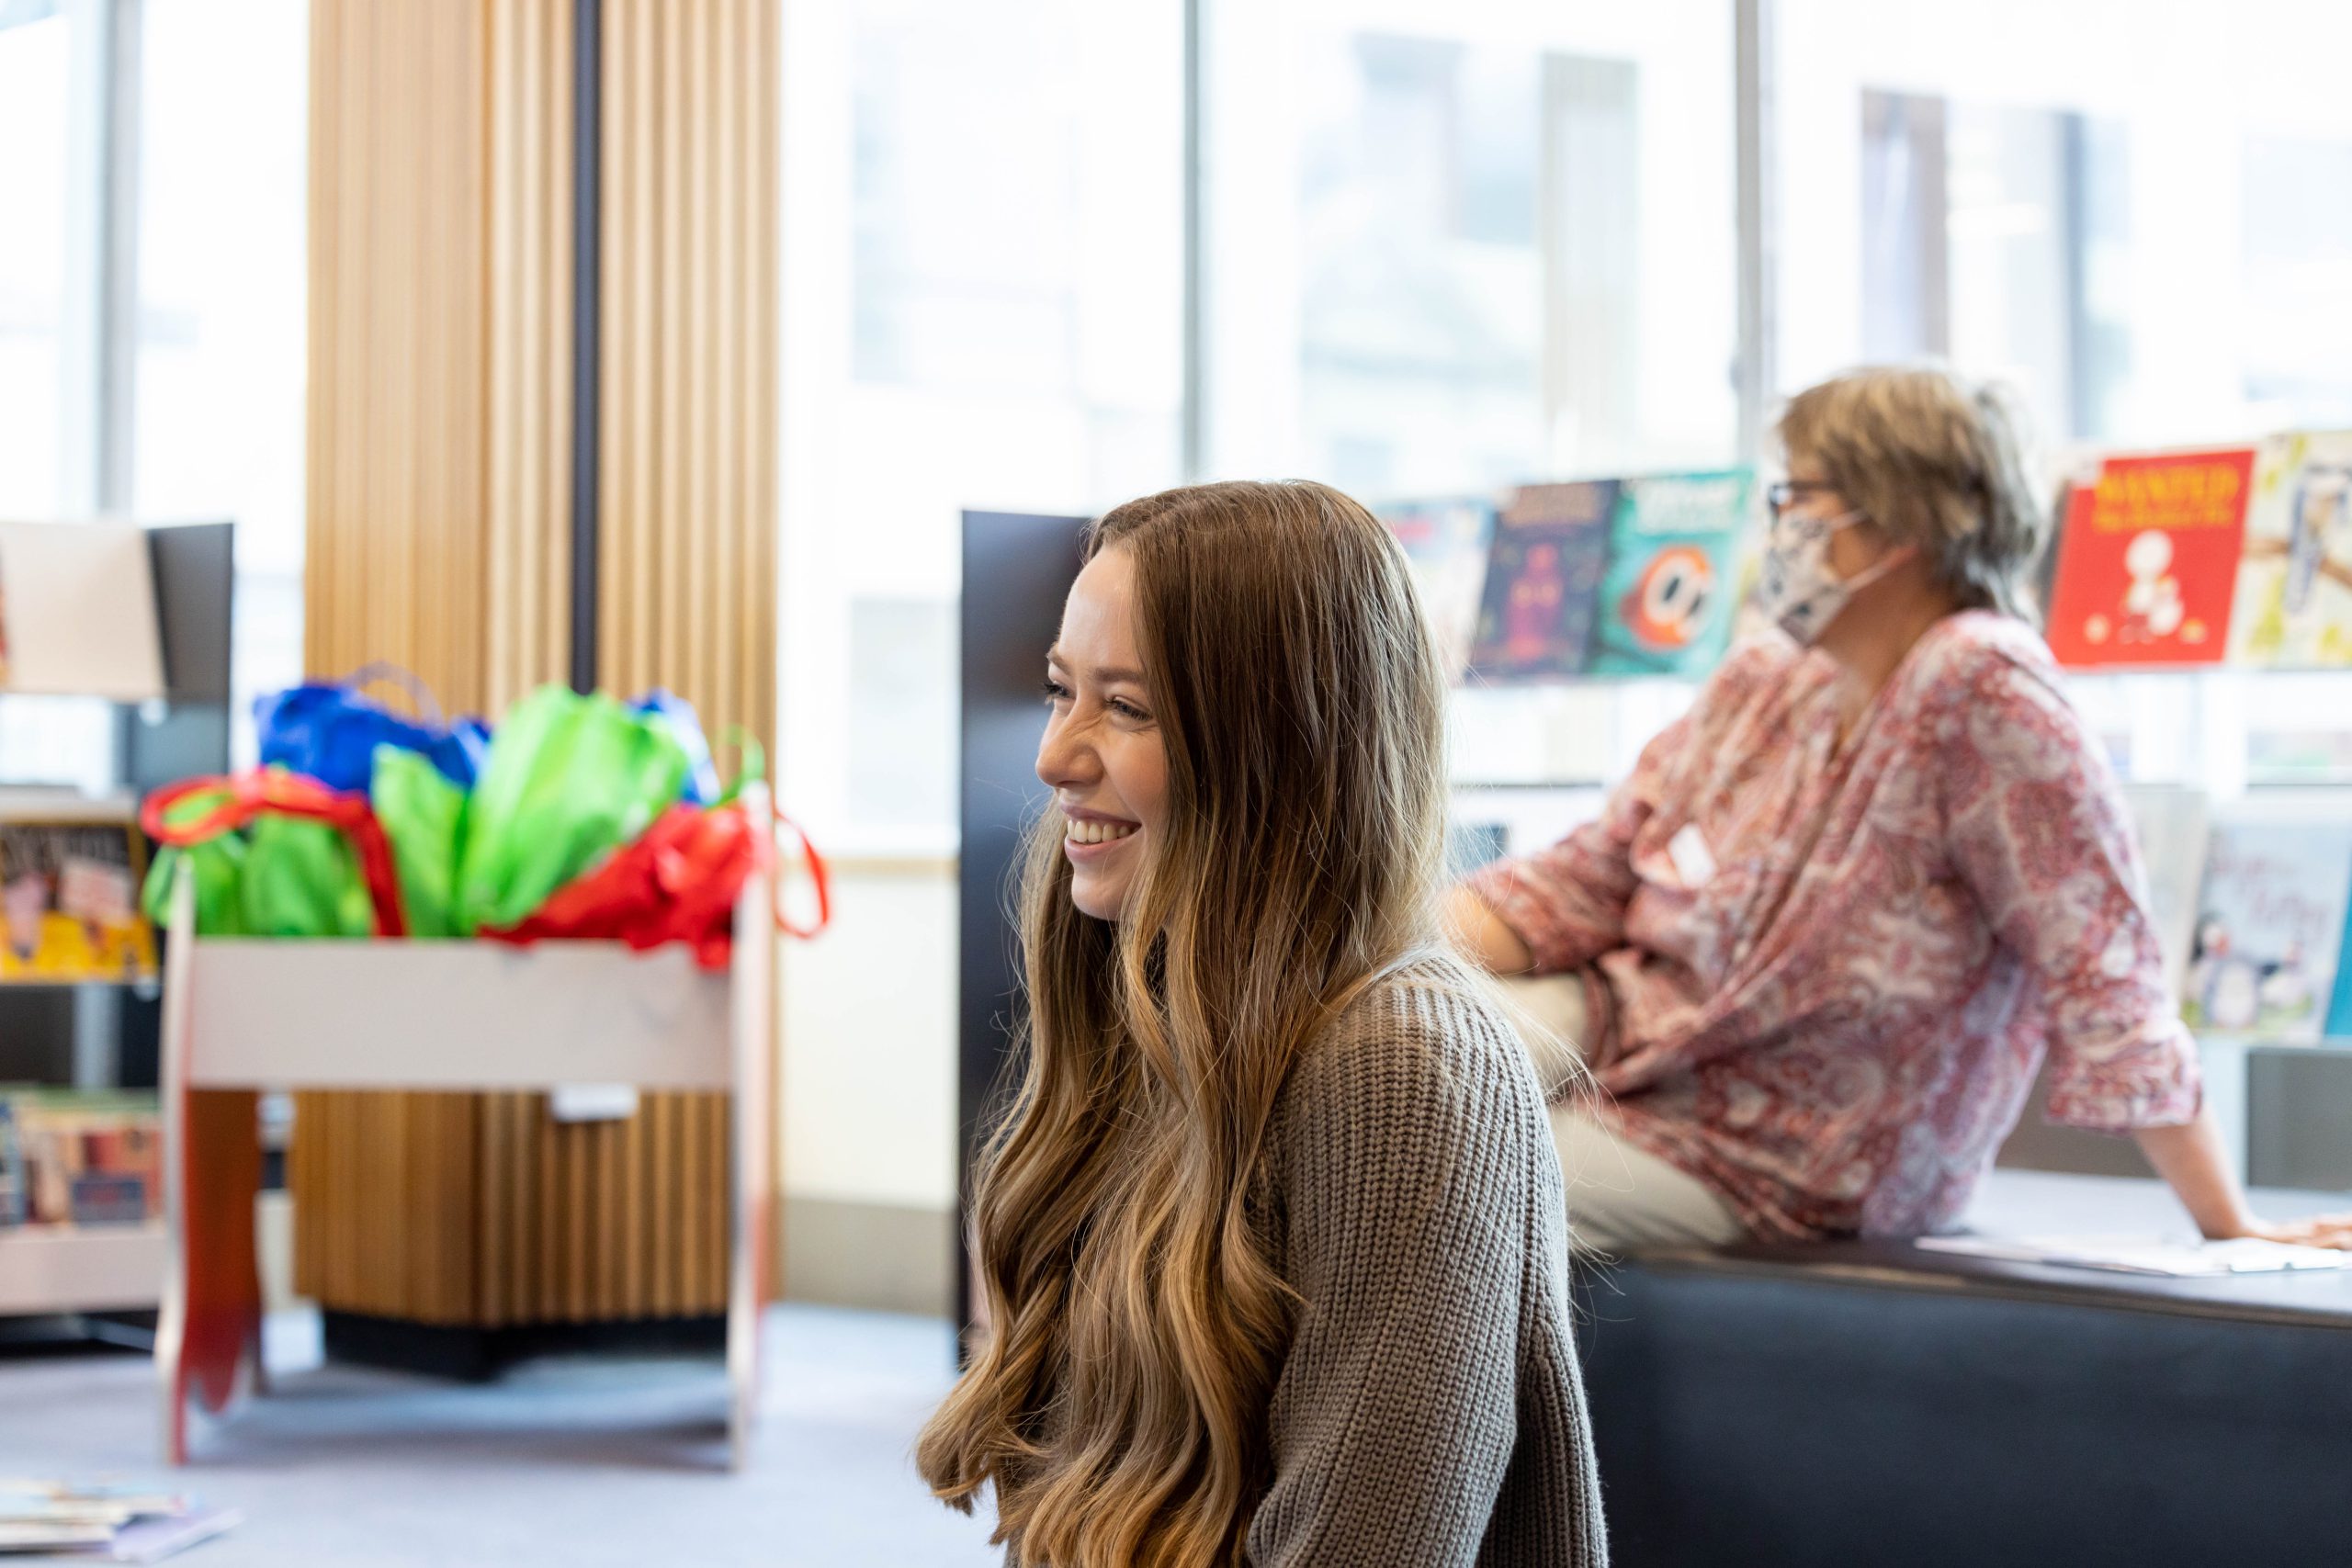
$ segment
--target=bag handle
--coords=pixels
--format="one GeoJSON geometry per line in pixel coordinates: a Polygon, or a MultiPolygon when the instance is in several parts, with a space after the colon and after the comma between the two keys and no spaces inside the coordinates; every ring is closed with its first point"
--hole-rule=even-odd
{"type": "MultiPolygon", "coordinates": [[[[774,914],[777,928],[786,934],[810,941],[829,927],[831,916],[829,864],[802,828],[783,812],[771,792],[770,804],[772,818],[767,849],[773,852],[775,829],[790,829],[811,876],[817,906],[814,922],[804,925],[788,914],[785,908],[783,877],[777,877],[774,914]]],[[[746,782],[766,777],[766,752],[759,741],[744,726],[729,726],[723,738],[738,750],[738,767],[714,808],[737,805],[746,782]]]]}
{"type": "Polygon", "coordinates": [[[446,716],[430,686],[408,668],[388,660],[371,660],[356,670],[341,682],[356,694],[373,684],[383,683],[394,686],[408,696],[413,713],[423,722],[435,730],[448,728],[446,716]]]}
{"type": "Polygon", "coordinates": [[[778,930],[802,940],[812,940],[829,927],[831,916],[829,864],[802,828],[771,801],[773,829],[788,829],[797,839],[813,884],[816,904],[814,923],[804,925],[795,920],[785,909],[783,877],[776,879],[775,916],[778,930]]]}
{"type": "Polygon", "coordinates": [[[335,792],[311,779],[277,769],[259,769],[231,776],[193,778],[160,789],[148,797],[141,811],[141,825],[150,839],[160,844],[186,847],[242,828],[265,813],[323,822],[339,829],[352,844],[368,889],[379,938],[404,938],[407,929],[390,842],[366,795],[335,792]],[[202,809],[175,818],[175,810],[193,802],[202,809]]]}

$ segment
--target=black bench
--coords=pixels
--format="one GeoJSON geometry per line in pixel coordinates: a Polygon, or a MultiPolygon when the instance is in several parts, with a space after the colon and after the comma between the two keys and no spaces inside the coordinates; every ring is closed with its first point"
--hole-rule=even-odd
{"type": "MultiPolygon", "coordinates": [[[[1623,1568],[1781,1564],[2095,1568],[2107,1564],[2352,1564],[2352,1272],[2176,1280],[1962,1258],[1894,1243],[1657,1251],[1579,1270],[1580,1336],[1615,1562],[1623,1568]]],[[[2154,1182],[1996,1171],[1971,1216],[1973,1228],[2001,1235],[2183,1232],[2186,1219],[2154,1182]]],[[[2352,1198],[2261,1193],[2257,1206],[2280,1218],[2352,1204],[2352,1198]]]]}

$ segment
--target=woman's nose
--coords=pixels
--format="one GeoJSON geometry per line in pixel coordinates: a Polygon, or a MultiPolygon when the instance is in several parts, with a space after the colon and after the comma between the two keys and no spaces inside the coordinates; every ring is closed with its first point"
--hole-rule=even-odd
{"type": "Polygon", "coordinates": [[[1099,772],[1099,761],[1080,728],[1070,722],[1070,714],[1063,713],[1051,716],[1040,742],[1035,771],[1041,781],[1052,788],[1080,787],[1093,782],[1099,772]]]}

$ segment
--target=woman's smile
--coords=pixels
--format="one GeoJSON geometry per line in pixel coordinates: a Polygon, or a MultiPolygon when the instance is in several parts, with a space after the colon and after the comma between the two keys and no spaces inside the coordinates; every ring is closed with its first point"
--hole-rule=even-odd
{"type": "Polygon", "coordinates": [[[1103,818],[1072,818],[1065,825],[1065,852],[1075,865],[1087,865],[1115,853],[1138,831],[1140,824],[1131,821],[1103,818]]]}

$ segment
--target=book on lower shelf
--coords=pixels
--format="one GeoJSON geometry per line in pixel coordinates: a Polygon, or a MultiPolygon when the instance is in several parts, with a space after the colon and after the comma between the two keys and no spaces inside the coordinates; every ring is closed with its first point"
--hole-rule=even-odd
{"type": "Polygon", "coordinates": [[[2352,907],[2352,819],[2341,807],[2317,803],[2240,801],[2214,811],[2182,1000],[2182,1018],[2195,1030],[2259,1037],[2264,1043],[2313,1044],[2331,1030],[2338,961],[2345,946],[2347,907],[2352,907]]]}
{"type": "Polygon", "coordinates": [[[149,1224],[161,1218],[161,1115],[153,1094],[136,1091],[85,1091],[28,1086],[0,1086],[0,1229],[21,1225],[103,1227],[149,1224]]]}

